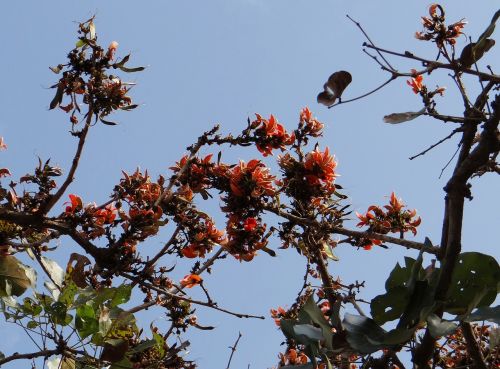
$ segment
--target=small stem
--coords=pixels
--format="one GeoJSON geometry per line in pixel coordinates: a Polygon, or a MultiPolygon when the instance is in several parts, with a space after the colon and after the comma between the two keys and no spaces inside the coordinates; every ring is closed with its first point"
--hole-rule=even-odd
{"type": "Polygon", "coordinates": [[[93,105],[91,100],[88,106],[89,106],[84,128],[80,131],[78,146],[72,162],[72,165],[66,179],[61,186],[57,192],[44,204],[40,210],[40,214],[47,214],[51,209],[63,195],[68,187],[73,181],[75,172],[76,172],[88,132],[91,125],[91,121],[93,116],[93,105]]]}
{"type": "Polygon", "coordinates": [[[234,354],[236,350],[238,344],[242,336],[241,332],[239,332],[238,336],[233,346],[229,347],[231,350],[231,352],[226,369],[229,369],[230,367],[231,362],[234,354]]]}

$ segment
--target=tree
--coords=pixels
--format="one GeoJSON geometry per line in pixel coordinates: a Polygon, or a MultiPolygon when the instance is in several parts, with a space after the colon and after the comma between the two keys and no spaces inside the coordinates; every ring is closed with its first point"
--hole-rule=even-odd
{"type": "MultiPolygon", "coordinates": [[[[40,336],[39,351],[10,354],[0,360],[0,365],[19,359],[44,358],[44,364],[69,368],[126,367],[191,368],[197,365],[182,354],[190,343],[173,339],[190,329],[211,330],[199,323],[193,309],[202,306],[240,317],[260,318],[228,310],[214,302],[202,278],[212,267],[230,257],[250,263],[257,254],[277,254],[269,245],[271,238],[280,240],[282,249],[295,249],[307,262],[303,285],[292,307],[272,309],[272,315],[285,336],[286,348],[278,364],[284,367],[347,367],[358,364],[365,368],[405,367],[397,353],[409,349],[413,363],[420,368],[460,366],[483,368],[498,365],[498,331],[475,321],[498,321],[498,307],[489,307],[496,299],[500,270],[494,257],[476,252],[461,253],[461,233],[465,199],[473,200],[470,179],[498,172],[496,157],[499,150],[498,127],[500,98],[496,94],[500,79],[495,73],[478,70],[476,64],[495,43],[491,38],[500,12],[496,13],[484,33],[458,53],[454,46],[465,25],[463,21],[447,24],[443,7],[433,3],[423,21],[424,30],[415,37],[438,47],[438,61],[379,48],[367,36],[366,51],[390,77],[380,88],[398,78],[407,78],[408,85],[423,101],[422,111],[387,114],[386,123],[401,123],[425,115],[457,125],[453,131],[436,145],[455,135],[462,135],[454,171],[446,186],[442,236],[438,245],[404,239],[405,233],[416,235],[421,219],[392,192],[387,206],[370,206],[364,214],[358,214],[360,231],[343,226],[350,214],[348,198],[337,180],[336,161],[327,147],[315,143],[324,128],[308,108],[301,109],[298,128],[288,131],[272,114],[268,119],[256,113],[239,134],[222,135],[217,126],[205,132],[171,168],[171,176],[154,179],[145,171],[124,172],[121,181],[112,189],[110,200],[102,204],[87,203],[68,190],[76,172],[89,131],[97,124],[115,125],[109,116],[117,110],[129,111],[137,108],[129,95],[131,84],[112,74],[116,71],[131,73],[143,71],[143,67],[129,67],[130,55],[118,59],[116,41],[104,49],[98,43],[93,18],[79,25],[79,40],[66,62],[50,69],[59,76],[50,109],[60,108],[68,114],[74,136],[78,142],[72,166],[66,175],[49,161],[40,160],[34,172],[2,186],[0,211],[2,246],[0,265],[2,305],[6,320],[40,336]],[[417,258],[406,257],[404,266],[397,264],[388,275],[385,293],[370,300],[371,319],[358,304],[363,283],[347,283],[331,277],[327,265],[336,261],[335,248],[342,243],[367,250],[391,244],[420,251],[417,258]],[[431,88],[425,84],[425,75],[445,69],[457,85],[465,109],[463,116],[444,115],[438,109],[443,87],[431,88]],[[230,146],[255,146],[265,158],[280,150],[277,174],[261,158],[225,163],[221,151],[230,146]],[[166,332],[151,324],[151,332],[144,334],[134,316],[139,312],[154,307],[166,312],[172,323],[166,332]],[[48,257],[60,238],[71,237],[77,248],[63,268],[48,257]],[[172,280],[165,259],[193,259],[192,271],[180,281],[172,280]],[[226,229],[216,228],[214,216],[203,211],[203,202],[219,196],[226,229]],[[400,73],[386,60],[387,53],[411,60],[423,69],[400,73]],[[469,96],[462,76],[477,76],[482,86],[478,96],[469,96]],[[145,258],[141,246],[156,235],[167,241],[145,258]],[[197,301],[186,294],[188,288],[201,288],[207,297],[197,301]],[[423,254],[433,254],[437,260],[425,266],[423,254]],[[43,288],[37,281],[35,269],[46,278],[43,288]],[[384,330],[381,325],[396,320],[392,329],[384,330]],[[353,306],[357,314],[343,313],[346,306],[353,306]],[[20,261],[24,254],[29,256],[29,266],[20,261]],[[56,207],[66,200],[62,214],[56,207]],[[60,186],[54,178],[63,176],[60,186]],[[131,298],[137,303],[125,307],[131,298]],[[199,154],[205,148],[210,154],[199,154]]],[[[331,75],[317,99],[330,108],[350,101],[340,98],[352,79],[349,72],[339,71],[331,75]]],[[[6,167],[0,171],[3,178],[11,175],[6,167]]],[[[236,350],[239,336],[231,350],[236,350]]]]}

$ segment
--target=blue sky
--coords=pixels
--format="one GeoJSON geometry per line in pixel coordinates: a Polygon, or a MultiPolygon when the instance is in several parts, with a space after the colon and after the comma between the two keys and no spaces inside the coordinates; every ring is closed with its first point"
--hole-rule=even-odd
{"type": "MultiPolygon", "coordinates": [[[[440,237],[444,193],[442,189],[452,167],[439,179],[440,172],[455,150],[458,139],[450,140],[422,158],[412,161],[407,159],[448,134],[455,126],[421,117],[407,124],[395,126],[383,124],[382,117],[389,113],[421,109],[421,101],[400,78],[378,93],[356,102],[339,106],[330,110],[316,104],[316,96],[331,73],[338,70],[349,70],[354,80],[344,94],[345,98],[355,97],[373,88],[389,77],[362,51],[363,35],[344,15],[349,14],[361,23],[372,39],[380,46],[399,51],[408,50],[431,59],[437,55],[433,46],[414,39],[414,33],[421,30],[420,15],[426,15],[429,1],[347,1],[243,0],[173,1],[10,1],[2,4],[4,17],[0,25],[3,51],[0,64],[3,86],[0,132],[9,147],[2,155],[3,163],[17,178],[34,168],[38,156],[68,169],[77,143],[68,133],[70,125],[63,111],[49,111],[48,106],[54,91],[47,89],[58,78],[47,68],[65,61],[65,55],[75,45],[77,23],[97,14],[96,24],[100,42],[105,45],[114,40],[119,41],[118,56],[132,52],[131,65],[148,65],[147,71],[125,77],[138,84],[131,94],[141,107],[129,113],[116,116],[121,125],[113,127],[98,125],[91,131],[78,173],[70,192],[80,194],[85,202],[106,200],[124,170],[131,171],[139,166],[154,175],[168,173],[168,169],[200,133],[219,122],[224,132],[239,132],[254,113],[273,114],[290,130],[296,125],[300,109],[307,105],[326,126],[320,146],[328,145],[338,160],[339,182],[351,198],[352,209],[362,212],[371,204],[384,204],[393,189],[412,208],[416,207],[423,219],[417,240],[429,236],[436,244],[440,237]]],[[[282,250],[275,259],[262,254],[249,264],[230,260],[215,267],[214,274],[206,277],[206,283],[220,305],[236,311],[267,316],[270,308],[291,303],[301,285],[305,262],[292,250],[282,250]]],[[[195,331],[188,336],[192,344],[190,358],[195,359],[201,368],[225,367],[233,343],[240,331],[243,335],[233,361],[232,368],[265,368],[274,365],[283,339],[272,320],[244,321],[200,308],[198,314],[201,324],[217,326],[212,332],[195,331]]],[[[498,179],[488,176],[473,182],[474,202],[466,204],[463,250],[479,250],[497,256],[499,197],[491,195],[498,191],[498,179]]],[[[370,299],[382,291],[387,272],[405,255],[416,256],[394,246],[388,250],[358,251],[346,247],[336,250],[342,261],[330,265],[330,272],[348,282],[366,280],[365,298],[370,299]]],[[[442,1],[450,22],[467,19],[466,33],[475,39],[483,31],[498,7],[498,1],[480,1],[442,1]]],[[[446,96],[439,100],[438,110],[451,115],[462,112],[452,80],[443,72],[424,77],[427,85],[448,87],[446,96]]],[[[12,339],[0,348],[5,353],[17,351],[26,337],[11,326],[2,326],[12,339]]],[[[246,150],[224,150],[224,160],[249,159],[260,155],[253,147],[246,150]]],[[[420,66],[410,61],[392,58],[391,63],[403,72],[420,66]]],[[[482,60],[482,65],[493,64],[499,57],[498,44],[482,60]]],[[[64,256],[76,249],[67,240],[57,255],[64,265],[64,256]]],[[[143,319],[156,319],[159,325],[163,324],[161,311],[149,311],[143,319]]],[[[478,82],[471,78],[465,78],[472,96],[478,89],[478,82]]],[[[175,273],[183,277],[189,265],[179,264],[175,273]]],[[[144,247],[159,247],[160,238],[148,242],[144,247]]],[[[465,38],[459,38],[458,49],[466,44],[465,38]]],[[[216,211],[216,202],[206,209],[216,211]]]]}

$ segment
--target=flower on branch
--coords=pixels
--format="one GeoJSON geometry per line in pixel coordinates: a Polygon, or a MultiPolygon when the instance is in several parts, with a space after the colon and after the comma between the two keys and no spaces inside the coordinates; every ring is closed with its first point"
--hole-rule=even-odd
{"type": "Polygon", "coordinates": [[[251,123],[251,127],[257,127],[255,131],[257,149],[265,156],[272,155],[272,149],[280,149],[283,151],[287,145],[292,145],[295,140],[295,135],[292,131],[291,135],[285,130],[283,125],[279,123],[275,117],[272,114],[269,119],[264,119],[260,114],[256,114],[256,119],[251,123]]]}
{"type": "Polygon", "coordinates": [[[65,213],[69,215],[69,214],[73,214],[83,209],[83,205],[82,201],[80,197],[74,194],[69,194],[70,201],[69,202],[65,202],[64,204],[68,204],[70,205],[66,206],[65,213]]]}
{"type": "Polygon", "coordinates": [[[254,159],[247,163],[240,161],[239,165],[229,172],[230,186],[233,195],[238,196],[236,197],[248,196],[256,198],[265,194],[270,196],[274,195],[275,191],[273,184],[275,177],[270,174],[268,169],[260,160],[254,159]]]}
{"type": "Polygon", "coordinates": [[[186,275],[180,282],[180,285],[184,288],[191,288],[201,283],[203,280],[199,275],[193,274],[188,274],[190,275],[186,275]]]}
{"type": "MultiPolygon", "coordinates": [[[[409,231],[416,236],[417,228],[421,222],[421,218],[416,216],[417,214],[416,210],[411,210],[405,209],[405,204],[392,192],[390,199],[389,204],[384,206],[383,209],[377,206],[370,206],[365,214],[355,213],[360,221],[357,225],[358,227],[369,226],[368,232],[373,232],[382,234],[393,233],[399,233],[402,235],[409,231]]],[[[366,249],[370,249],[372,245],[380,245],[383,241],[371,239],[362,239],[360,245],[366,249]]]]}
{"type": "Polygon", "coordinates": [[[334,183],[336,175],[335,171],[337,164],[334,157],[329,154],[329,149],[327,146],[324,152],[319,151],[318,146],[315,150],[307,154],[305,158],[304,168],[306,169],[307,173],[305,176],[310,185],[316,185],[323,183],[328,186],[332,186],[334,183]]]}
{"type": "Polygon", "coordinates": [[[415,69],[411,69],[411,73],[415,75],[415,77],[413,77],[408,80],[407,79],[407,84],[411,87],[414,93],[417,94],[422,90],[424,86],[423,83],[423,77],[420,73],[420,75],[416,75],[417,71],[415,69]]]}
{"type": "Polygon", "coordinates": [[[324,129],[324,124],[320,122],[314,117],[313,117],[312,113],[308,107],[304,107],[300,113],[300,117],[299,128],[303,126],[304,133],[310,136],[315,137],[321,136],[323,127],[324,129]]]}

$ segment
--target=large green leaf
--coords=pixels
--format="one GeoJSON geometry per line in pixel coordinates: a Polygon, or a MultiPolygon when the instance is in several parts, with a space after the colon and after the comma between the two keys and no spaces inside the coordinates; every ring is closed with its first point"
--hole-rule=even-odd
{"type": "Polygon", "coordinates": [[[387,347],[383,343],[386,336],[386,331],[379,326],[374,320],[363,316],[353,315],[346,312],[342,323],[344,328],[347,332],[347,340],[349,344],[353,349],[362,354],[369,354],[387,347]]]}
{"type": "Polygon", "coordinates": [[[496,324],[500,325],[500,306],[493,307],[482,307],[477,309],[464,320],[469,322],[478,321],[483,321],[485,320],[493,322],[496,324]]]}
{"type": "Polygon", "coordinates": [[[430,334],[435,338],[446,336],[454,332],[458,328],[458,324],[440,318],[434,314],[430,314],[427,318],[427,325],[429,329],[430,334]]]}
{"type": "Polygon", "coordinates": [[[13,296],[11,295],[18,296],[22,295],[27,288],[31,285],[31,281],[26,274],[25,270],[20,262],[14,256],[8,255],[0,257],[0,297],[13,296]]]}
{"type": "Polygon", "coordinates": [[[303,306],[301,310],[302,310],[308,314],[312,321],[320,327],[322,331],[323,337],[325,341],[326,347],[331,350],[332,348],[332,328],[328,321],[325,318],[321,310],[317,305],[314,300],[313,296],[310,296],[309,298],[303,306]]]}
{"type": "Polygon", "coordinates": [[[460,255],[452,277],[451,286],[450,290],[447,296],[447,300],[444,307],[446,312],[458,315],[467,314],[475,308],[488,306],[493,303],[497,295],[497,286],[500,282],[500,267],[494,257],[484,254],[476,252],[467,252],[460,255]]]}
{"type": "Polygon", "coordinates": [[[409,292],[407,288],[403,286],[396,286],[388,290],[386,294],[376,296],[370,303],[372,317],[377,323],[381,325],[385,323],[399,318],[405,310],[410,299],[409,292]]]}

